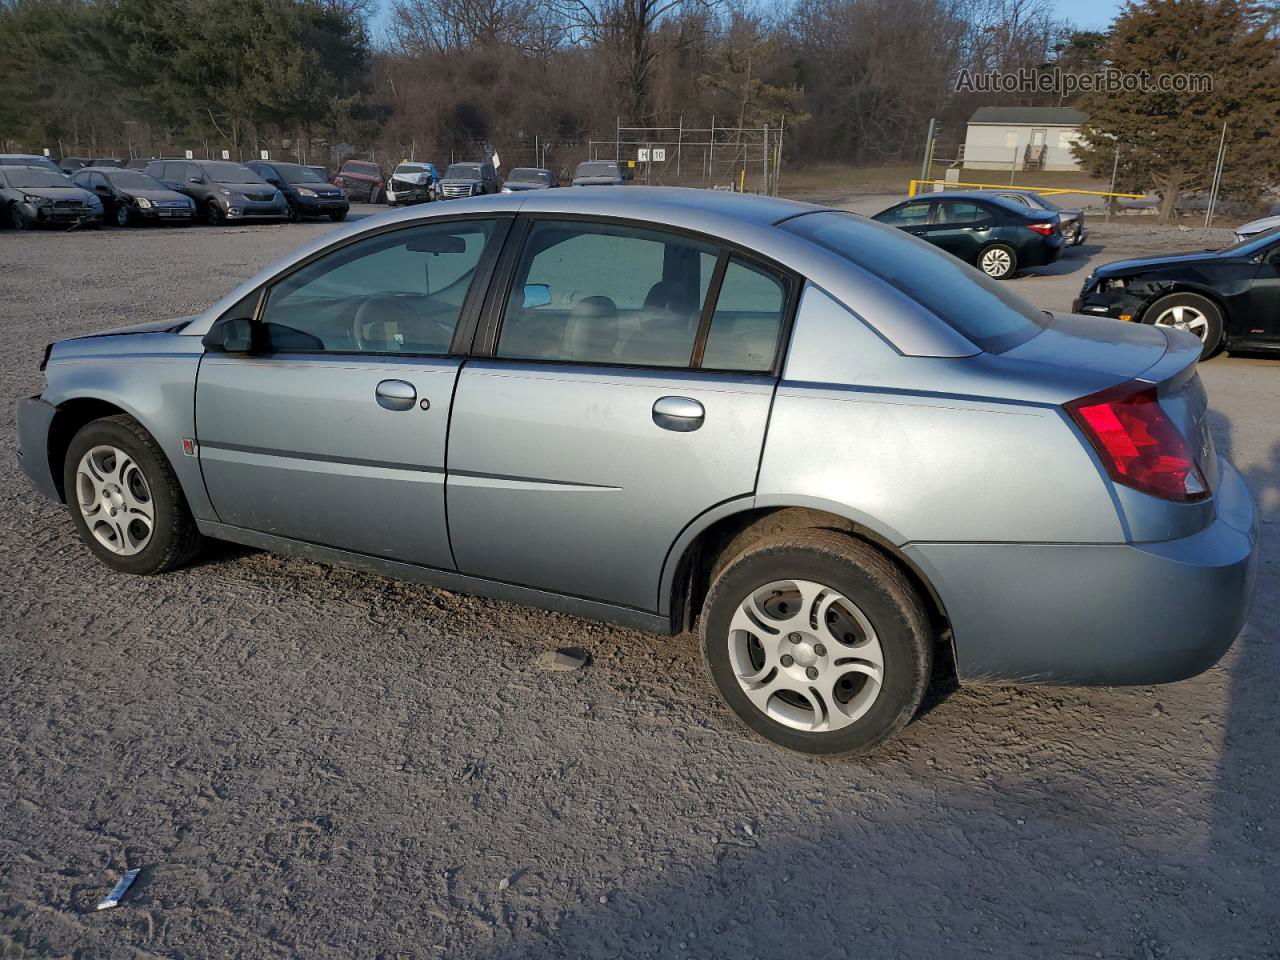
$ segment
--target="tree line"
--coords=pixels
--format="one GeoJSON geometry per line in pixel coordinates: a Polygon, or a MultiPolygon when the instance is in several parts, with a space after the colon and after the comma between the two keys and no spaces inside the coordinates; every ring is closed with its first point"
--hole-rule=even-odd
{"type": "Polygon", "coordinates": [[[979,105],[1066,105],[1063,91],[1031,89],[1007,94],[956,91],[958,73],[1118,69],[1211,72],[1214,90],[1199,94],[1081,94],[1072,101],[1089,116],[1083,160],[1100,177],[1116,168],[1122,189],[1198,190],[1212,170],[1218,135],[1226,121],[1234,151],[1223,181],[1229,192],[1256,188],[1276,175],[1280,156],[1280,53],[1276,5],[1242,0],[1149,0],[1128,4],[1108,31],[1081,31],[1059,16],[1051,0],[795,0],[776,6],[741,0],[391,0],[388,6],[369,0],[0,0],[0,145],[8,149],[71,146],[83,153],[149,152],[211,144],[243,157],[261,148],[304,145],[317,162],[331,162],[334,144],[351,144],[360,155],[393,161],[413,153],[421,159],[475,158],[482,144],[502,150],[505,164],[533,162],[532,144],[574,145],[611,138],[617,118],[630,125],[774,125],[785,115],[787,164],[919,162],[929,118],[939,118],[943,158],[963,140],[965,121],[979,105]]]}

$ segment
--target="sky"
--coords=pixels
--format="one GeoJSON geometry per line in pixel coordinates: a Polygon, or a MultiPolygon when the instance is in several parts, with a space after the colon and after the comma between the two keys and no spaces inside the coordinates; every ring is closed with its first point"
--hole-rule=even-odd
{"type": "MultiPolygon", "coordinates": [[[[1055,5],[1059,16],[1072,22],[1085,29],[1101,29],[1107,27],[1123,5],[1123,0],[1055,0],[1055,5]]],[[[372,27],[375,40],[382,40],[385,33],[385,29],[392,0],[378,0],[372,27]]]]}

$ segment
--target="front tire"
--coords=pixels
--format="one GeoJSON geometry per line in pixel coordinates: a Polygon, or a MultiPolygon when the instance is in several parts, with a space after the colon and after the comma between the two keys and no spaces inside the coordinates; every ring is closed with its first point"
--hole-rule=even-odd
{"type": "Polygon", "coordinates": [[[119,202],[116,206],[114,214],[114,221],[117,227],[127,227],[131,225],[132,221],[132,213],[129,205],[123,202],[119,202]]]}
{"type": "Polygon", "coordinates": [[[218,226],[224,223],[225,218],[221,209],[216,201],[211,200],[207,202],[204,213],[204,217],[206,225],[213,226],[218,226]]]}
{"type": "Polygon", "coordinates": [[[16,203],[12,203],[9,209],[9,220],[10,224],[14,229],[21,230],[26,230],[31,229],[32,223],[21,211],[16,203]]]}
{"type": "Polygon", "coordinates": [[[1218,306],[1206,297],[1192,293],[1175,293],[1159,298],[1148,308],[1143,317],[1144,322],[1184,330],[1198,337],[1202,343],[1201,360],[1207,359],[1217,353],[1221,347],[1223,338],[1223,316],[1218,306]]]}
{"type": "Polygon", "coordinates": [[[298,223],[302,218],[298,208],[292,201],[286,201],[286,218],[289,223],[298,223]]]}
{"type": "Polygon", "coordinates": [[[980,253],[977,260],[977,265],[987,276],[997,280],[1006,279],[1013,275],[1017,268],[1017,255],[1013,248],[1005,244],[996,243],[984,248],[980,253]]]}
{"type": "Polygon", "coordinates": [[[755,542],[728,562],[713,583],[704,604],[700,624],[703,657],[716,688],[740,721],[756,734],[788,749],[810,754],[835,755],[867,752],[903,728],[918,709],[930,677],[932,650],[927,618],[921,599],[901,571],[875,549],[836,532],[816,531],[755,542]]]}
{"type": "Polygon", "coordinates": [[[70,443],[63,466],[63,479],[68,507],[78,534],[95,556],[112,569],[138,575],[156,574],[182,565],[199,551],[202,541],[175,474],[155,440],[131,417],[119,415],[90,422],[79,430],[70,443]]]}

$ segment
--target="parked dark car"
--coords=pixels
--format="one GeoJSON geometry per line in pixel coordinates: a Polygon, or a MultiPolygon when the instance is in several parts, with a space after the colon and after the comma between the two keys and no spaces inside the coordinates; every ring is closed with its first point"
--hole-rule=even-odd
{"type": "Polygon", "coordinates": [[[500,187],[495,169],[490,162],[461,162],[450,165],[441,181],[437,195],[439,199],[451,199],[499,193],[500,187]]]}
{"type": "Polygon", "coordinates": [[[386,201],[389,206],[409,205],[431,201],[436,198],[437,185],[440,178],[439,171],[433,163],[407,161],[398,165],[393,172],[386,190],[386,201]]]}
{"type": "Polygon", "coordinates": [[[255,218],[288,219],[288,205],[282,193],[246,167],[236,162],[205,160],[156,160],[149,163],[146,172],[162,182],[167,187],[189,196],[195,201],[201,218],[211,226],[230,220],[255,218]]]}
{"type": "Polygon", "coordinates": [[[36,167],[16,166],[0,166],[0,222],[18,229],[50,225],[99,227],[104,213],[102,203],[91,193],[78,186],[62,173],[36,167]]]}
{"type": "Polygon", "coordinates": [[[69,175],[83,168],[92,166],[101,167],[124,167],[123,161],[115,158],[68,157],[60,160],[60,169],[69,175]]]}
{"type": "Polygon", "coordinates": [[[1101,266],[1087,277],[1072,312],[1183,329],[1197,336],[1203,344],[1202,357],[1207,358],[1221,349],[1256,350],[1280,350],[1280,231],[1271,231],[1222,249],[1181,255],[1117,261],[1101,266]]]}
{"type": "Polygon", "coordinates": [[[553,171],[543,168],[515,168],[506,176],[501,192],[508,193],[554,188],[559,186],[558,178],[553,171]]]}
{"type": "Polygon", "coordinates": [[[0,166],[29,166],[48,170],[55,173],[62,173],[61,168],[47,157],[39,155],[17,154],[0,154],[0,166]]]}
{"type": "Polygon", "coordinates": [[[577,165],[572,182],[572,186],[611,185],[622,185],[624,181],[624,175],[617,161],[587,161],[577,165]]]}
{"type": "Polygon", "coordinates": [[[282,193],[288,205],[288,217],[293,223],[303,218],[327,216],[335,222],[345,219],[349,210],[349,201],[341,189],[329,183],[313,168],[295,163],[257,161],[248,163],[246,167],[282,193]]]}
{"type": "Polygon", "coordinates": [[[121,227],[146,223],[169,222],[193,223],[197,207],[192,199],[170,188],[146,173],[136,170],[107,167],[86,167],[78,171],[72,178],[77,185],[93,193],[103,203],[105,220],[121,227]]]}
{"type": "Polygon", "coordinates": [[[343,188],[350,199],[373,203],[381,202],[385,184],[385,176],[377,164],[370,161],[348,160],[341,167],[338,173],[332,180],[333,185],[343,188]]]}
{"type": "Polygon", "coordinates": [[[876,214],[872,219],[915,235],[975,266],[994,279],[1006,279],[1022,268],[1049,265],[1061,256],[1065,242],[1056,217],[1045,211],[1033,211],[1013,201],[967,192],[941,192],[905,201],[876,214]]]}
{"type": "Polygon", "coordinates": [[[1060,230],[1067,245],[1080,245],[1087,239],[1088,233],[1084,211],[1078,208],[1064,208],[1048,198],[1030,190],[984,190],[971,192],[972,195],[1000,197],[1022,205],[1036,211],[1043,211],[1057,215],[1060,230]]]}

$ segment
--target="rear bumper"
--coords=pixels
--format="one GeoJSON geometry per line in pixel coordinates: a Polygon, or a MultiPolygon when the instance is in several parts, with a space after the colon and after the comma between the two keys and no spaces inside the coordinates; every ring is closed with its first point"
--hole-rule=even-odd
{"type": "Polygon", "coordinates": [[[1064,239],[1060,236],[1046,238],[1041,242],[1030,246],[1025,255],[1021,257],[1022,265],[1028,267],[1047,266],[1057,261],[1061,256],[1066,244],[1064,239]]]}
{"type": "Polygon", "coordinates": [[[18,439],[18,456],[21,467],[37,490],[46,497],[58,501],[62,499],[48,459],[48,443],[50,428],[56,411],[52,405],[36,396],[19,400],[16,411],[18,439]]]}
{"type": "Polygon", "coordinates": [[[919,543],[907,546],[906,553],[932,581],[952,623],[958,671],[964,680],[1096,685],[1126,685],[1170,682],[1196,675],[1214,665],[1229,648],[1245,623],[1257,572],[1257,523],[1253,500],[1241,476],[1223,459],[1215,498],[1216,520],[1193,536],[1163,542],[1112,545],[919,543]]]}

